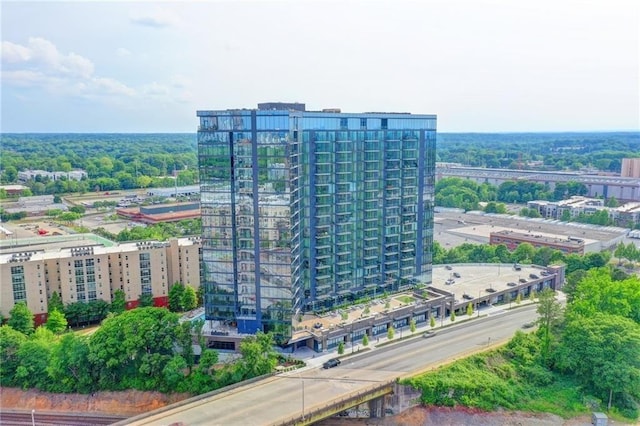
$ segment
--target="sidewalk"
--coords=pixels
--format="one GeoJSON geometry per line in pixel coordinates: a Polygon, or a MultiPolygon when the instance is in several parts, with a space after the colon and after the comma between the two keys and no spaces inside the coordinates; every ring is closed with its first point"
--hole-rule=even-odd
{"type": "MultiPolygon", "coordinates": [[[[356,356],[363,351],[371,351],[389,344],[398,343],[404,340],[414,338],[419,338],[424,332],[432,330],[436,332],[442,329],[472,321],[482,317],[500,314],[515,308],[525,306],[534,303],[527,299],[522,301],[519,305],[514,302],[496,306],[492,305],[482,308],[478,311],[475,310],[471,318],[466,315],[457,316],[455,321],[451,321],[450,317],[436,320],[436,324],[433,328],[428,324],[417,325],[414,333],[411,333],[409,326],[405,327],[401,330],[395,330],[395,334],[393,339],[388,339],[386,335],[370,339],[368,346],[364,346],[360,343],[356,343],[352,348],[352,344],[345,344],[343,355],[338,355],[337,347],[330,351],[325,350],[321,353],[317,353],[309,348],[301,348],[289,355],[293,358],[301,360],[306,363],[306,367],[296,370],[297,371],[319,367],[325,362],[332,358],[341,357],[356,356]]],[[[557,299],[560,300],[565,296],[559,293],[557,299]]]]}

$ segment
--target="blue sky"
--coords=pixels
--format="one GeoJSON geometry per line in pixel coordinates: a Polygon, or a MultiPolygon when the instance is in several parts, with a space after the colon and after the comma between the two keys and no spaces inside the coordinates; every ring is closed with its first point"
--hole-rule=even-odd
{"type": "Polygon", "coordinates": [[[252,108],[265,101],[306,102],[308,109],[339,107],[345,112],[390,111],[437,114],[440,132],[573,131],[636,130],[640,129],[640,2],[632,0],[515,0],[373,0],[369,1],[257,0],[163,2],[29,1],[1,1],[2,51],[0,131],[5,132],[196,132],[196,109],[252,108]]]}

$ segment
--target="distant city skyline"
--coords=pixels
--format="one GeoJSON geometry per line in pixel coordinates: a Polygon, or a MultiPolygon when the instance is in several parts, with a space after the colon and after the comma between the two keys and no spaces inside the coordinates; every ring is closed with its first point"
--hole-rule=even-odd
{"type": "Polygon", "coordinates": [[[304,102],[308,109],[339,108],[344,112],[399,111],[438,115],[439,132],[550,132],[639,131],[640,127],[640,4],[634,0],[595,1],[510,1],[502,0],[405,1],[231,0],[227,1],[49,2],[1,1],[2,48],[0,132],[196,133],[195,110],[254,106],[260,102],[304,102]]]}

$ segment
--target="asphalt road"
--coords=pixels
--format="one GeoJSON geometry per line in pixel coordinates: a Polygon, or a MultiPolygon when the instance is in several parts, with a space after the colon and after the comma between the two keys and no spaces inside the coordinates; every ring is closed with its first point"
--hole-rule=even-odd
{"type": "Polygon", "coordinates": [[[333,369],[310,368],[283,374],[157,414],[135,421],[128,421],[128,425],[169,425],[173,424],[194,425],[262,425],[277,424],[305,410],[309,411],[328,402],[345,397],[353,392],[364,390],[376,383],[413,375],[474,352],[483,350],[493,344],[506,341],[525,323],[536,318],[535,305],[529,305],[511,311],[493,312],[491,316],[477,319],[439,331],[436,336],[426,339],[420,337],[375,349],[360,356],[344,359],[341,365],[333,369]]]}

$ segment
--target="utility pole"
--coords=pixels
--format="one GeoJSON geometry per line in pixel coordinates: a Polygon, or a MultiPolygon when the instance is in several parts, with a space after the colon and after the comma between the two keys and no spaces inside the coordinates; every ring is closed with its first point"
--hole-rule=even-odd
{"type": "Polygon", "coordinates": [[[304,392],[304,381],[303,379],[301,383],[302,385],[302,421],[306,420],[305,419],[305,415],[304,392]]]}

